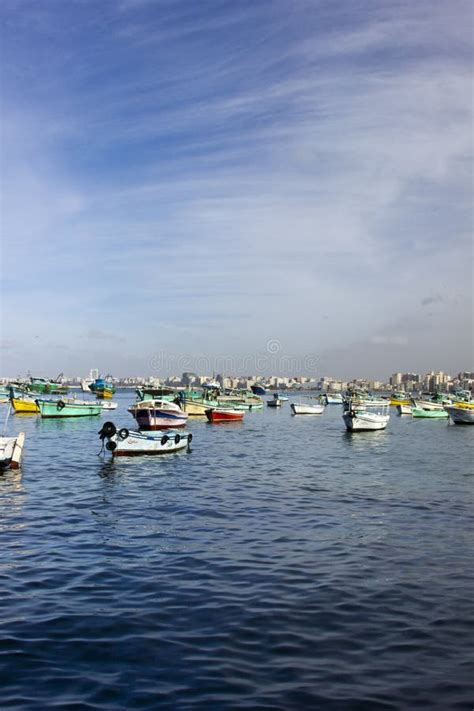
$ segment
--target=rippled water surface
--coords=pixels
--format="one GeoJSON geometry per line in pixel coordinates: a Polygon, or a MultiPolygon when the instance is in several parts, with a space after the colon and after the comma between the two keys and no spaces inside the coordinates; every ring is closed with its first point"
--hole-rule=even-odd
{"type": "MultiPolygon", "coordinates": [[[[386,432],[346,434],[339,406],[329,406],[322,417],[291,417],[288,402],[280,409],[246,414],[243,424],[217,425],[192,421],[193,451],[165,458],[118,459],[97,456],[99,419],[48,421],[32,416],[10,417],[8,433],[27,432],[23,473],[0,474],[0,708],[138,709],[471,709],[474,705],[473,630],[473,427],[452,426],[443,421],[392,417],[386,432]]],[[[126,409],[131,393],[119,393],[119,410],[102,418],[130,427],[133,422],[126,409]]]]}

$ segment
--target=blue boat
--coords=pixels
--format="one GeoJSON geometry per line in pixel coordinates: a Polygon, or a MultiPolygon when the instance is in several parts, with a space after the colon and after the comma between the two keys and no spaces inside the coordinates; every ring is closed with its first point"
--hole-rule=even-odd
{"type": "Polygon", "coordinates": [[[252,385],[251,388],[252,392],[256,395],[260,395],[258,396],[264,395],[266,394],[266,390],[263,386],[259,385],[252,385]]]}

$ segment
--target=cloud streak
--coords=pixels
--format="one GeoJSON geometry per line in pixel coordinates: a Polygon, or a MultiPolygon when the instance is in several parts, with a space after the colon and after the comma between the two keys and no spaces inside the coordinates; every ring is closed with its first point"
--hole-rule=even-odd
{"type": "MultiPolygon", "coordinates": [[[[8,289],[3,298],[3,321],[16,331],[8,316],[14,311],[29,325],[29,302],[15,277],[19,265],[42,314],[40,326],[53,327],[74,347],[81,333],[128,333],[123,349],[132,359],[134,342],[151,352],[163,344],[172,351],[208,353],[258,350],[262,342],[284,333],[292,352],[330,351],[334,360],[325,366],[342,375],[347,363],[340,350],[360,342],[360,362],[372,360],[371,347],[394,348],[374,367],[378,376],[397,368],[398,345],[420,362],[431,357],[424,333],[428,307],[436,304],[439,326],[456,339],[450,309],[455,306],[465,330],[472,319],[471,224],[472,101],[468,22],[472,12],[466,3],[438,4],[432,13],[406,2],[348,4],[296,3],[289,15],[287,3],[254,6],[190,8],[188,3],[123,2],[118,13],[104,5],[93,10],[79,4],[63,9],[53,18],[46,6],[35,10],[36,24],[29,25],[7,4],[9,20],[18,30],[19,43],[6,47],[7,64],[20,83],[7,81],[4,90],[5,144],[9,145],[2,174],[5,202],[2,257],[8,289]],[[414,317],[418,327],[403,344],[385,331],[391,323],[414,317]],[[38,29],[49,26],[56,43],[52,49],[38,29]],[[29,48],[47,58],[34,69],[29,48]],[[25,83],[36,85],[25,101],[25,83]],[[70,86],[61,79],[70,67],[70,86]]],[[[471,352],[465,343],[456,355],[451,348],[440,348],[438,368],[467,368],[471,352]]],[[[91,336],[115,369],[112,339],[91,336]]],[[[92,364],[85,357],[77,364],[86,372],[92,364]]]]}

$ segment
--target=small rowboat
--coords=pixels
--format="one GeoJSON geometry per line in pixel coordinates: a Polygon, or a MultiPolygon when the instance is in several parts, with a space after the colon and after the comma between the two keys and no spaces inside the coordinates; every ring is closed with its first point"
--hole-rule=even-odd
{"type": "Polygon", "coordinates": [[[244,411],[240,410],[231,409],[225,408],[209,408],[205,413],[207,418],[209,422],[213,423],[220,422],[233,422],[242,421],[244,416],[244,411]]]}
{"type": "Polygon", "coordinates": [[[166,433],[160,432],[145,432],[129,431],[126,427],[117,431],[115,424],[111,422],[105,422],[98,434],[103,443],[106,439],[105,449],[111,452],[113,457],[122,456],[135,456],[150,455],[171,454],[185,449],[189,449],[192,439],[192,433],[181,433],[170,431],[166,433]]]}
{"type": "Polygon", "coordinates": [[[25,434],[22,432],[15,437],[0,437],[0,471],[10,468],[11,469],[16,469],[20,468],[23,448],[25,438],[25,434]]]}
{"type": "Polygon", "coordinates": [[[291,408],[294,415],[319,415],[323,414],[325,407],[321,404],[308,404],[292,403],[291,408]]]}

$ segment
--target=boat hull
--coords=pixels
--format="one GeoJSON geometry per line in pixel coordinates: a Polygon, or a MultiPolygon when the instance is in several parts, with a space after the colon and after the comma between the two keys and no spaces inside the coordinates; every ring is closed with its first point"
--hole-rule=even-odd
{"type": "Polygon", "coordinates": [[[84,417],[97,416],[101,414],[102,408],[100,404],[93,403],[89,404],[59,401],[36,400],[42,418],[55,418],[78,417],[84,417]]]}
{"type": "Polygon", "coordinates": [[[218,422],[241,422],[244,416],[244,412],[242,411],[227,409],[208,409],[205,414],[209,422],[215,423],[218,422]]]}
{"type": "Polygon", "coordinates": [[[216,401],[199,401],[184,399],[182,406],[183,410],[191,417],[198,417],[196,416],[204,417],[206,416],[206,412],[209,408],[216,407],[220,404],[216,401]]]}
{"type": "Polygon", "coordinates": [[[172,432],[165,434],[150,434],[146,435],[142,433],[133,431],[127,432],[127,436],[123,438],[119,435],[124,430],[120,430],[117,434],[110,438],[107,447],[114,457],[153,456],[172,454],[188,448],[192,439],[191,433],[181,434],[172,432]],[[112,450],[111,443],[115,446],[112,450]]]}
{"type": "Polygon", "coordinates": [[[324,405],[311,405],[292,403],[291,408],[294,415],[319,415],[323,414],[324,410],[324,405]]]}
{"type": "Polygon", "coordinates": [[[416,418],[420,418],[441,419],[449,417],[449,415],[447,411],[443,409],[425,409],[421,407],[412,407],[412,417],[416,418]]]}
{"type": "Polygon", "coordinates": [[[156,410],[145,409],[141,410],[138,410],[133,414],[140,430],[149,431],[180,428],[185,426],[187,421],[187,414],[185,413],[178,414],[164,411],[156,410]]]}
{"type": "Polygon", "coordinates": [[[409,404],[399,404],[395,406],[399,415],[412,415],[412,412],[413,406],[409,404]]]}
{"type": "Polygon", "coordinates": [[[383,430],[387,427],[390,416],[367,412],[359,412],[353,413],[345,412],[343,415],[344,422],[348,431],[354,432],[359,431],[374,431],[383,430]]]}
{"type": "Polygon", "coordinates": [[[474,424],[474,409],[470,408],[461,407],[453,406],[447,406],[446,410],[452,421],[456,424],[474,424]]]}
{"type": "Polygon", "coordinates": [[[11,402],[14,412],[20,414],[38,414],[40,410],[35,400],[24,399],[18,398],[12,398],[11,402]]]}
{"type": "Polygon", "coordinates": [[[21,462],[25,437],[25,433],[21,432],[15,437],[0,437],[0,470],[11,469],[19,469],[21,466],[21,462]]]}

